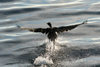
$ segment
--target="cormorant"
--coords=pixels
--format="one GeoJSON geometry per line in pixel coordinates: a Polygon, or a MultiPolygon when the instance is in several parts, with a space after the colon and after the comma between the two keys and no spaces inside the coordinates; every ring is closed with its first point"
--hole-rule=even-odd
{"type": "Polygon", "coordinates": [[[20,29],[24,30],[28,30],[32,32],[40,32],[47,35],[48,39],[54,43],[55,45],[55,41],[56,39],[58,34],[64,32],[64,31],[68,31],[73,29],[77,27],[78,26],[85,24],[87,21],[88,20],[85,21],[82,23],[68,26],[64,26],[56,27],[52,27],[51,23],[49,22],[47,23],[49,27],[50,28],[27,28],[18,26],[20,29]]]}

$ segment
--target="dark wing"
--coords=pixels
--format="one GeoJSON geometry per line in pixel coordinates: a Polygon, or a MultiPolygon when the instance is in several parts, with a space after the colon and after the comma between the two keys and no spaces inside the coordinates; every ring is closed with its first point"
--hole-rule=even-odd
{"type": "Polygon", "coordinates": [[[34,29],[34,32],[40,32],[44,34],[47,34],[49,32],[49,28],[38,28],[34,29]]]}
{"type": "Polygon", "coordinates": [[[87,21],[88,20],[84,21],[83,23],[74,25],[68,26],[63,26],[56,28],[55,29],[56,32],[59,33],[66,31],[72,30],[73,29],[77,27],[86,23],[87,21]]]}
{"type": "Polygon", "coordinates": [[[49,28],[29,28],[21,27],[18,25],[16,26],[22,30],[28,30],[32,32],[39,32],[47,34],[49,30],[49,28]]]}

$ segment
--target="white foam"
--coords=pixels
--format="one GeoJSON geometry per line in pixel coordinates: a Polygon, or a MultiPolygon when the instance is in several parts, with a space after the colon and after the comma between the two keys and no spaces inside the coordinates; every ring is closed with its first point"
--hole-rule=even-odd
{"type": "Polygon", "coordinates": [[[43,56],[39,56],[35,59],[34,64],[35,65],[42,65],[40,66],[45,65],[53,64],[52,58],[50,56],[56,53],[54,52],[60,50],[59,44],[57,43],[53,44],[53,42],[49,42],[46,38],[45,43],[46,41],[46,46],[45,50],[46,48],[46,52],[43,56]]]}
{"type": "Polygon", "coordinates": [[[34,62],[34,65],[44,65],[49,64],[53,64],[52,58],[51,60],[49,57],[44,57],[40,56],[36,58],[34,62]]]}

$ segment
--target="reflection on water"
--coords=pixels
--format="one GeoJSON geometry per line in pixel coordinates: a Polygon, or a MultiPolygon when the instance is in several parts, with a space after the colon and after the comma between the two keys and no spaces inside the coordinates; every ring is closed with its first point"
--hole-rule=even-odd
{"type": "Polygon", "coordinates": [[[100,42],[100,19],[99,14],[100,16],[100,10],[99,4],[100,6],[100,1],[98,0],[54,0],[0,0],[0,67],[35,67],[33,63],[35,59],[36,58],[42,54],[46,54],[45,49],[46,51],[46,44],[42,44],[47,42],[49,41],[47,41],[45,42],[46,36],[42,34],[38,33],[31,32],[27,31],[23,31],[17,28],[16,25],[19,25],[25,27],[32,27],[32,28],[36,27],[36,28],[40,27],[44,28],[48,27],[46,24],[46,22],[52,22],[53,26],[60,26],[74,24],[83,22],[84,20],[88,20],[88,24],[86,24],[75,29],[71,31],[62,33],[59,36],[57,40],[57,46],[61,47],[62,49],[53,54],[55,54],[56,55],[51,55],[51,57],[54,63],[53,65],[50,65],[50,67],[94,67],[99,67],[100,65],[100,50],[99,46],[100,42]]]}

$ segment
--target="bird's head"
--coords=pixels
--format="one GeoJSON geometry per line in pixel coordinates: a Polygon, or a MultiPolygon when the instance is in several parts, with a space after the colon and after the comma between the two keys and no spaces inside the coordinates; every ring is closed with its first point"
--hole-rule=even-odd
{"type": "Polygon", "coordinates": [[[46,24],[51,28],[52,28],[52,24],[49,22],[46,24]]]}

